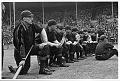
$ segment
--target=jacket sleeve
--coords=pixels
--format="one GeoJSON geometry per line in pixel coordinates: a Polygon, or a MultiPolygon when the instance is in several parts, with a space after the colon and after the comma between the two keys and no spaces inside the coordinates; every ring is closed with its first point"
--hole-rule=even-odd
{"type": "Polygon", "coordinates": [[[41,33],[43,29],[43,28],[36,24],[32,24],[34,25],[35,32],[37,33],[41,33]]]}
{"type": "Polygon", "coordinates": [[[20,55],[23,60],[26,56],[25,50],[24,37],[24,31],[22,27],[20,31],[19,30],[19,34],[20,46],[20,55]]]}
{"type": "Polygon", "coordinates": [[[48,40],[47,35],[45,29],[36,24],[34,24],[35,32],[40,34],[41,36],[42,43],[43,42],[47,42],[48,40]]]}
{"type": "Polygon", "coordinates": [[[104,46],[105,49],[112,49],[114,46],[109,43],[106,43],[104,46]]]}

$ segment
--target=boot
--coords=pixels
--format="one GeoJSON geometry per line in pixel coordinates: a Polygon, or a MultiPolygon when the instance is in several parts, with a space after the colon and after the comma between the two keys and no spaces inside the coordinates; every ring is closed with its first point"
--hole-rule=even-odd
{"type": "Polygon", "coordinates": [[[46,69],[47,67],[50,72],[53,72],[56,71],[51,68],[50,67],[48,63],[48,58],[46,61],[46,69]]]}
{"type": "MultiPolygon", "coordinates": [[[[10,64],[8,67],[11,73],[15,74],[18,68],[13,68],[10,64]]],[[[20,75],[24,75],[28,73],[26,73],[21,71],[19,74],[20,75]]]]}
{"type": "Polygon", "coordinates": [[[13,68],[10,64],[8,67],[11,73],[16,73],[17,69],[18,68],[13,68]]]}
{"type": "Polygon", "coordinates": [[[78,60],[74,58],[74,54],[72,54],[72,61],[76,62],[80,62],[78,60]]]}
{"type": "Polygon", "coordinates": [[[73,61],[74,57],[74,56],[71,52],[70,54],[70,60],[73,61]]]}
{"type": "Polygon", "coordinates": [[[72,61],[69,59],[68,58],[66,62],[69,63],[74,63],[74,61],[72,61]]]}
{"type": "Polygon", "coordinates": [[[46,67],[46,61],[45,60],[41,60],[40,67],[39,74],[51,75],[52,74],[46,67]]]}
{"type": "Polygon", "coordinates": [[[69,65],[66,65],[65,59],[61,56],[59,56],[57,60],[59,66],[62,67],[69,67],[69,65]]]}

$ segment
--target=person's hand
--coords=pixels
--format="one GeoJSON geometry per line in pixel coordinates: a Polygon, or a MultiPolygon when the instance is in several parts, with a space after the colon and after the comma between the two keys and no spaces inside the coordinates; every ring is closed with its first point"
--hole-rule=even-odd
{"type": "Polygon", "coordinates": [[[24,66],[25,62],[25,60],[22,60],[19,64],[19,66],[24,66]]]}
{"type": "Polygon", "coordinates": [[[68,42],[65,43],[68,45],[72,44],[68,41],[68,42]]]}
{"type": "Polygon", "coordinates": [[[66,32],[64,32],[63,37],[67,36],[66,35],[66,32]]]}
{"type": "Polygon", "coordinates": [[[76,45],[77,43],[78,42],[74,42],[73,45],[76,45]]]}
{"type": "Polygon", "coordinates": [[[72,42],[70,41],[66,42],[69,44],[72,44],[72,42]]]}
{"type": "Polygon", "coordinates": [[[57,46],[55,47],[60,48],[62,46],[61,43],[59,43],[55,45],[57,46]]]}
{"type": "Polygon", "coordinates": [[[52,46],[50,47],[55,46],[55,44],[50,42],[47,42],[47,45],[52,46]]]}
{"type": "Polygon", "coordinates": [[[83,47],[84,46],[80,45],[81,49],[83,49],[83,47]]]}
{"type": "Polygon", "coordinates": [[[48,44],[46,43],[41,43],[43,44],[39,44],[39,48],[41,49],[46,45],[48,44]]]}

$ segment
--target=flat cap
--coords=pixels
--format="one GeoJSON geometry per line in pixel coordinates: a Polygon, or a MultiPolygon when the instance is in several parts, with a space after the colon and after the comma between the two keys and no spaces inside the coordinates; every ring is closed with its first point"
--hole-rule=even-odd
{"type": "Polygon", "coordinates": [[[25,17],[32,17],[34,15],[30,12],[32,11],[26,10],[25,10],[21,12],[21,16],[22,18],[25,17]]]}
{"type": "Polygon", "coordinates": [[[57,25],[56,21],[53,19],[52,19],[48,21],[48,26],[57,25]]]}

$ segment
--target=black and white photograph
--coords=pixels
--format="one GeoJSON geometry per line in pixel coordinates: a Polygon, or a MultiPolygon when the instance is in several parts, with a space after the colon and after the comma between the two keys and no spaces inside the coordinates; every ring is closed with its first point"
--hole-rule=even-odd
{"type": "Polygon", "coordinates": [[[97,2],[93,1],[88,1],[84,2],[80,1],[52,2],[45,2],[40,1],[36,2],[1,2],[1,60],[1,79],[4,80],[11,79],[9,80],[18,79],[28,79],[32,80],[39,79],[45,79],[49,80],[56,79],[86,79],[119,79],[118,70],[118,1],[101,1],[97,2]]]}

